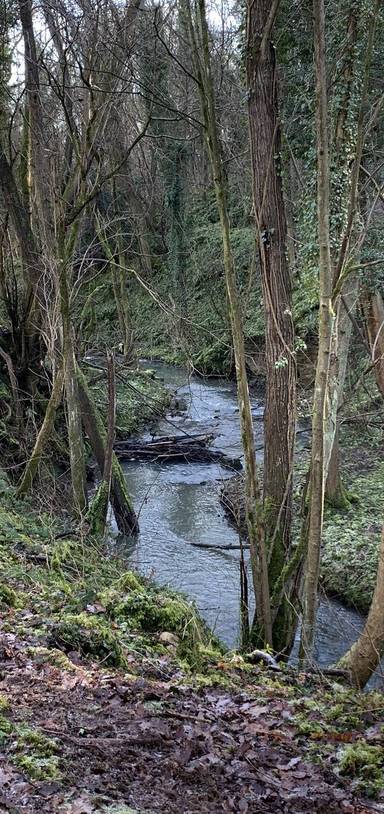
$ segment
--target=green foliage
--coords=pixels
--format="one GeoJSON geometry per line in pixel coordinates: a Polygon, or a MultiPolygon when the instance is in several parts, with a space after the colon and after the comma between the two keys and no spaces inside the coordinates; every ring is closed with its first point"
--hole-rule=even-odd
{"type": "Polygon", "coordinates": [[[3,583],[0,583],[0,605],[4,605],[10,607],[15,607],[18,603],[18,598],[16,592],[11,588],[3,583]]]}

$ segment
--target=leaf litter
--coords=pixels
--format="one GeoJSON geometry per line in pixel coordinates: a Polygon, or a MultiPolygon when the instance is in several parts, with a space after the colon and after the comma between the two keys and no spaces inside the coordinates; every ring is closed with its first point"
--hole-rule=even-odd
{"type": "MultiPolygon", "coordinates": [[[[69,671],[43,661],[31,653],[28,643],[9,633],[1,633],[0,638],[1,659],[0,691],[9,703],[5,715],[14,727],[26,725],[55,743],[59,758],[60,776],[57,780],[31,779],[14,763],[13,736],[3,739],[0,746],[0,814],[143,814],[218,814],[236,812],[247,814],[364,814],[384,810],[383,803],[363,799],[357,795],[351,782],[338,776],[334,770],[335,754],[341,743],[328,738],[324,760],[315,762],[313,750],[320,748],[314,736],[301,734],[295,723],[292,693],[262,681],[267,672],[255,667],[255,674],[239,677],[240,672],[235,670],[236,681],[226,687],[193,687],[193,681],[174,668],[172,677],[162,681],[137,663],[138,676],[121,671],[109,672],[99,664],[88,662],[73,665],[69,671]]],[[[296,685],[304,696],[306,678],[280,679],[296,685]]],[[[370,722],[369,737],[377,738],[382,728],[370,722]]],[[[357,731],[351,735],[352,739],[361,737],[357,731]]]]}

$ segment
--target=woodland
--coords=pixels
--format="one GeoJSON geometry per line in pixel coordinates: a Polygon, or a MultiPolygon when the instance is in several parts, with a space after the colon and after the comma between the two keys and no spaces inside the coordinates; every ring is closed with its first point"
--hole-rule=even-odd
{"type": "Polygon", "coordinates": [[[133,814],[368,812],[384,810],[384,361],[384,8],[378,0],[53,0],[0,0],[0,813],[133,814]]]}

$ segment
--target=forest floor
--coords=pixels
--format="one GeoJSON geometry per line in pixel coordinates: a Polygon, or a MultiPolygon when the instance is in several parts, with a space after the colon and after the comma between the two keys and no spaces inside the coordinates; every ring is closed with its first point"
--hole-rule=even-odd
{"type": "Polygon", "coordinates": [[[48,528],[43,518],[21,515],[11,494],[3,493],[0,522],[0,811],[6,814],[187,814],[238,812],[253,814],[310,814],[363,814],[384,809],[383,695],[375,692],[363,694],[342,686],[334,676],[310,675],[283,667],[280,672],[246,662],[239,654],[223,652],[185,598],[158,588],[128,570],[124,561],[110,557],[82,538],[62,538],[58,528],[48,528]]]}
{"type": "Polygon", "coordinates": [[[282,683],[257,675],[225,689],[218,687],[196,689],[185,676],[166,677],[166,664],[152,665],[152,675],[131,675],[103,670],[99,664],[72,663],[66,670],[45,662],[42,657],[29,655],[28,643],[9,633],[1,635],[1,689],[10,704],[2,719],[3,745],[0,754],[0,811],[15,814],[81,814],[162,812],[166,814],[191,814],[231,812],[300,814],[306,812],[358,814],[384,810],[382,805],[358,796],[351,780],[360,767],[367,790],[382,771],[377,757],[380,752],[382,711],[371,707],[369,696],[358,707],[347,693],[339,708],[339,719],[324,721],[324,697],[336,698],[332,685],[310,683],[306,675],[287,676],[282,683]],[[342,706],[345,714],[344,725],[340,727],[342,706]],[[347,725],[348,713],[355,723],[347,725]]]}

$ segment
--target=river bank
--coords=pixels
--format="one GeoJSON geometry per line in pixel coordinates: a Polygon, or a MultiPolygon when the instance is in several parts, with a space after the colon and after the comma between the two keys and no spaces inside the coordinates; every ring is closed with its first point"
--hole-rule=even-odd
{"type": "MultiPolygon", "coordinates": [[[[321,587],[327,595],[336,597],[346,605],[366,614],[369,608],[376,578],[380,538],[384,513],[384,481],[383,448],[371,442],[362,429],[360,434],[355,434],[355,445],[342,445],[342,460],[343,482],[352,501],[342,509],[326,506],[324,522],[323,545],[321,564],[321,587]]],[[[246,529],[244,506],[244,488],[242,476],[237,475],[223,484],[221,492],[221,501],[230,519],[245,537],[246,529]]],[[[307,466],[305,462],[308,456],[299,451],[300,462],[299,473],[295,485],[296,519],[294,527],[298,539],[300,528],[300,514],[303,484],[307,466]]]]}

